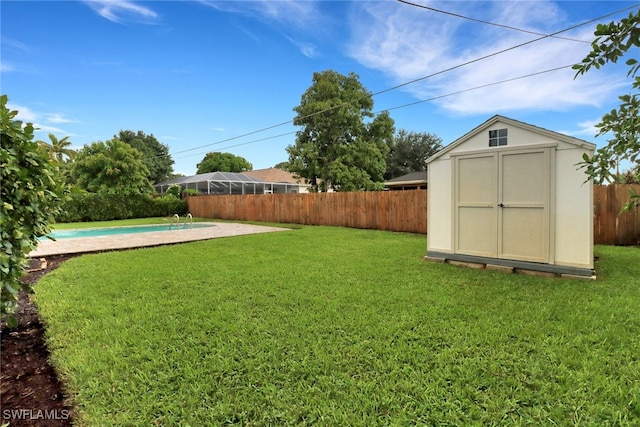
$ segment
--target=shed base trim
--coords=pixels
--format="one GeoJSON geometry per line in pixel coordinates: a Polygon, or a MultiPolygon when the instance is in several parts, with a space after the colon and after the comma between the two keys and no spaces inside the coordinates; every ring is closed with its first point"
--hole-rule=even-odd
{"type": "Polygon", "coordinates": [[[428,251],[426,258],[431,258],[442,259],[446,262],[453,261],[505,267],[506,268],[554,273],[558,275],[577,276],[585,278],[593,278],[595,274],[594,269],[586,268],[572,267],[522,261],[474,256],[433,251],[428,251]]]}

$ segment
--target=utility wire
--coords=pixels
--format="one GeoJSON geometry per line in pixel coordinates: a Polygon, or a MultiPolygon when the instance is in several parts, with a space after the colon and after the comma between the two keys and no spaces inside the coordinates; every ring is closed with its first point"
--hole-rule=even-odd
{"type": "MultiPolygon", "coordinates": [[[[251,144],[281,137],[291,135],[296,133],[296,131],[292,131],[294,132],[289,132],[262,138],[232,145],[219,148],[224,149],[234,148],[240,146],[251,144]]],[[[204,152],[196,152],[198,153],[193,153],[178,157],[176,157],[180,159],[196,155],[202,154],[204,152]]],[[[226,141],[221,141],[214,144],[220,144],[226,141]]]]}
{"type": "Polygon", "coordinates": [[[385,109],[378,112],[389,111],[403,108],[448,97],[493,86],[540,75],[564,69],[571,68],[573,64],[563,66],[554,68],[525,75],[477,86],[470,88],[457,91],[446,94],[401,105],[385,109]]]}
{"type": "MultiPolygon", "coordinates": [[[[269,130],[278,127],[291,123],[294,120],[290,120],[283,122],[263,128],[253,131],[232,137],[212,143],[207,144],[179,151],[173,154],[180,154],[191,151],[199,150],[199,149],[211,146],[216,145],[242,138],[269,130]]],[[[168,155],[159,155],[151,157],[152,158],[166,157],[168,155]]],[[[269,139],[268,137],[264,139],[269,139]]]]}
{"type": "MultiPolygon", "coordinates": [[[[512,30],[534,35],[541,36],[545,36],[545,34],[515,27],[507,25],[495,23],[470,17],[447,11],[420,4],[415,3],[404,0],[396,0],[402,3],[421,8],[435,12],[444,14],[467,20],[484,24],[512,30]]],[[[581,43],[590,44],[590,42],[582,40],[570,38],[554,36],[552,37],[556,38],[581,43]]]]}
{"type": "Polygon", "coordinates": [[[545,35],[496,52],[474,59],[458,65],[453,66],[443,70],[412,80],[390,88],[374,93],[373,96],[392,91],[405,86],[451,71],[489,58],[495,56],[508,52],[544,39],[553,37],[557,35],[577,28],[600,20],[622,12],[639,6],[640,4],[635,5],[595,18],[556,32],[551,34],[545,35]]]}
{"type": "MultiPolygon", "coordinates": [[[[382,112],[395,110],[403,108],[452,96],[485,88],[536,76],[561,70],[570,68],[574,65],[572,64],[567,65],[516,77],[485,84],[466,89],[461,90],[413,102],[392,107],[384,109],[374,112],[374,114],[378,114],[382,112]]],[[[297,133],[295,132],[289,132],[281,134],[241,143],[221,148],[222,149],[232,148],[272,139],[297,133]]],[[[178,158],[183,158],[203,153],[199,152],[180,157],[178,158]]]]}
{"type": "MultiPolygon", "coordinates": [[[[453,66],[419,78],[408,81],[390,88],[366,95],[366,97],[372,97],[398,89],[469,65],[536,42],[548,38],[552,38],[560,34],[603,19],[640,6],[640,3],[601,16],[572,26],[562,30],[533,39],[505,49],[453,66]]],[[[295,119],[292,119],[246,133],[215,142],[179,151],[173,154],[179,154],[212,146],[239,139],[292,123],[295,119]]],[[[304,116],[299,119],[305,119],[343,107],[365,98],[363,97],[353,101],[344,103],[304,116]]],[[[158,158],[170,156],[168,155],[157,155],[150,158],[158,158]]]]}

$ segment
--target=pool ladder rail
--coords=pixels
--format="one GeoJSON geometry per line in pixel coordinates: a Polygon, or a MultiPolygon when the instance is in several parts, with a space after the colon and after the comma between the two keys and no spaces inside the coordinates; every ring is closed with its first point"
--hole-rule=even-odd
{"type": "MultiPolygon", "coordinates": [[[[175,223],[176,230],[180,229],[180,217],[178,214],[174,214],[174,215],[171,221],[169,229],[171,230],[175,223]]],[[[182,229],[183,228],[184,230],[187,226],[187,222],[189,226],[189,229],[192,229],[193,219],[192,214],[188,213],[184,221],[182,229]]]]}

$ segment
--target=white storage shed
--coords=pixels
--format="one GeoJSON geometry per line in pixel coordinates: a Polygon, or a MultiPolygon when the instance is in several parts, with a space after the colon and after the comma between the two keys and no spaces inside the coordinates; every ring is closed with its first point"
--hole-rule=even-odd
{"type": "Polygon", "coordinates": [[[577,166],[584,154],[592,155],[596,145],[588,142],[511,119],[496,115],[428,159],[428,235],[427,258],[483,264],[500,268],[542,271],[568,275],[593,277],[593,184],[577,166]]]}

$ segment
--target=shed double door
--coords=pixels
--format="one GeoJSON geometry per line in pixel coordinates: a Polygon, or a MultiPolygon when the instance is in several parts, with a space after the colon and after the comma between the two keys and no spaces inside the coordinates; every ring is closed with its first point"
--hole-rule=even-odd
{"type": "Polygon", "coordinates": [[[454,231],[455,253],[492,258],[497,258],[547,263],[550,257],[550,177],[551,149],[547,148],[536,149],[495,151],[455,157],[454,180],[454,231]]]}

